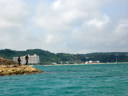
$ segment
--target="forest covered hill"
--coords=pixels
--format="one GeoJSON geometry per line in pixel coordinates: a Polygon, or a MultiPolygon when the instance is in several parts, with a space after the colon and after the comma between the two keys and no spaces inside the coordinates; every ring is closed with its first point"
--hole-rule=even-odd
{"type": "Polygon", "coordinates": [[[115,61],[122,62],[128,62],[128,52],[99,52],[95,53],[83,54],[74,54],[60,53],[54,54],[56,53],[51,53],[51,52],[39,49],[29,49],[25,51],[19,51],[7,49],[2,49],[4,50],[0,50],[0,57],[4,57],[9,59],[13,59],[13,57],[18,56],[23,56],[27,54],[34,55],[32,54],[36,54],[39,55],[40,59],[40,64],[48,64],[59,63],[57,64],[64,63],[62,64],[68,63],[72,64],[77,63],[84,63],[84,62],[92,60],[93,61],[99,61],[103,63],[112,62],[117,62],[115,61]]]}

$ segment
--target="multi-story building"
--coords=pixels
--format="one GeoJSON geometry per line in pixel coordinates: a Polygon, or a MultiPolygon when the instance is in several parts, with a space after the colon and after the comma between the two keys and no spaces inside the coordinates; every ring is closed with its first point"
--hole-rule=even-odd
{"type": "MultiPolygon", "coordinates": [[[[28,53],[29,60],[28,58],[28,63],[31,64],[36,64],[40,63],[39,56],[35,54],[33,55],[29,55],[28,53]]],[[[25,64],[26,63],[25,56],[20,56],[21,60],[21,64],[25,64]]],[[[17,62],[18,57],[13,57],[13,61],[16,61],[17,62]]]]}

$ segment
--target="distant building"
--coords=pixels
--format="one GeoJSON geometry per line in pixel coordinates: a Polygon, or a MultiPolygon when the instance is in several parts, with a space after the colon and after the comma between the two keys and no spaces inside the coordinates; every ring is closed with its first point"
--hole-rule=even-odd
{"type": "MultiPolygon", "coordinates": [[[[36,64],[40,63],[39,56],[35,54],[33,55],[29,55],[28,53],[29,60],[28,58],[28,63],[31,64],[36,64]]],[[[26,63],[25,56],[21,56],[20,59],[21,57],[21,64],[25,64],[26,63]]],[[[16,61],[17,62],[18,57],[13,57],[13,61],[16,61]]]]}
{"type": "Polygon", "coordinates": [[[100,61],[93,61],[89,60],[91,61],[86,61],[85,64],[89,64],[100,63],[100,61]]]}

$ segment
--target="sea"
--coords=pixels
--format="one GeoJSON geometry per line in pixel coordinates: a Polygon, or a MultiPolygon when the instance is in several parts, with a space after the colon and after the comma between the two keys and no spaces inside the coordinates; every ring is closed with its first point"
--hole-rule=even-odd
{"type": "Polygon", "coordinates": [[[128,96],[128,64],[122,64],[116,63],[118,64],[99,64],[73,65],[64,65],[44,66],[32,66],[40,70],[42,70],[45,72],[43,73],[27,75],[4,76],[1,76],[0,79],[0,96],[128,96]]]}

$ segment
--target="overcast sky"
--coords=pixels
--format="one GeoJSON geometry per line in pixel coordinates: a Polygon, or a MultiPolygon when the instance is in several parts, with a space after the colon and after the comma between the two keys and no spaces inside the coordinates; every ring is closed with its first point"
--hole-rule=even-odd
{"type": "Polygon", "coordinates": [[[49,52],[60,53],[60,52],[67,53],[80,53],[103,52],[117,52],[128,51],[128,0],[0,0],[0,49],[6,49],[21,50],[34,49],[36,48],[51,51],[49,52]]]}

